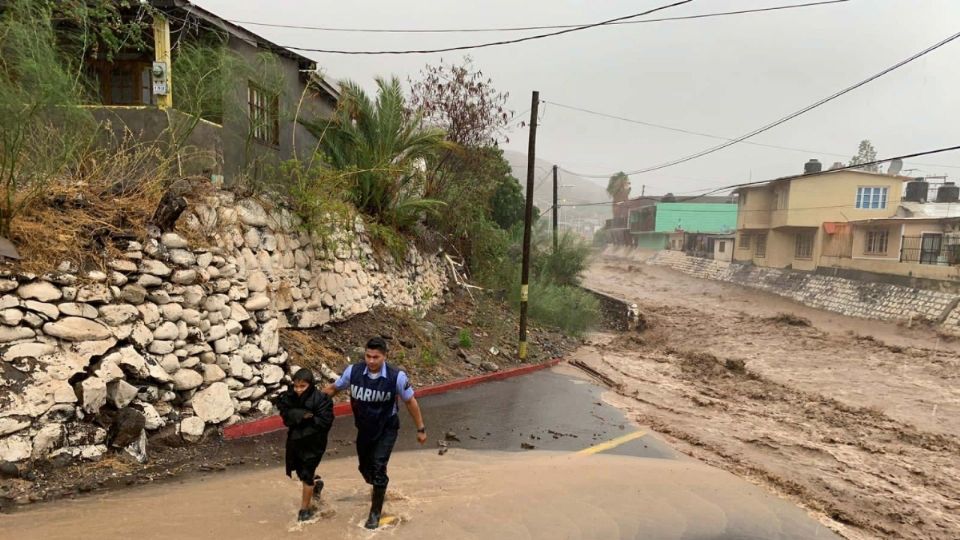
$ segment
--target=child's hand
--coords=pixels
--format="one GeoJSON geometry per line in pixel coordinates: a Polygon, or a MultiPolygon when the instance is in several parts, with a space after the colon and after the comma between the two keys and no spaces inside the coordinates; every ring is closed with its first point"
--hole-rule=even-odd
{"type": "Polygon", "coordinates": [[[313,414],[309,412],[308,412],[302,417],[305,419],[309,419],[313,418],[313,414]]]}

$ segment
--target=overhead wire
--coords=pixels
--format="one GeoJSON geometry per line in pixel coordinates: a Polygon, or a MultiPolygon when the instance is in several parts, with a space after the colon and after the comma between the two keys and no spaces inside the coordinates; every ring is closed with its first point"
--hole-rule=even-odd
{"type": "MultiPolygon", "coordinates": [[[[231,23],[275,28],[294,29],[317,31],[355,33],[433,34],[464,33],[514,32],[576,28],[583,25],[571,24],[522,26],[491,28],[412,29],[354,28],[332,27],[269,23],[264,22],[228,19],[231,23]]],[[[686,20],[767,12],[799,8],[811,7],[848,2],[850,0],[827,0],[821,1],[761,8],[699,14],[686,16],[670,17],[635,21],[629,20],[614,22],[610,25],[639,24],[686,20]]]]}
{"type": "Polygon", "coordinates": [[[608,25],[618,21],[636,18],[689,3],[694,0],[681,0],[670,4],[664,5],[641,12],[609,19],[602,21],[547,33],[512,39],[469,45],[454,46],[432,49],[410,50],[389,50],[367,51],[326,49],[288,46],[284,45],[283,47],[295,51],[350,55],[394,55],[417,54],[427,54],[477,49],[518,43],[547,38],[608,25]]]}
{"type": "MultiPolygon", "coordinates": [[[[775,181],[791,180],[826,174],[831,174],[845,170],[860,169],[896,160],[904,160],[916,157],[960,150],[960,145],[953,146],[901,155],[858,164],[844,166],[820,172],[808,173],[763,180],[732,184],[711,189],[705,193],[688,197],[678,197],[675,202],[684,202],[701,198],[723,191],[769,183],[775,181]]],[[[577,204],[572,206],[594,206],[616,204],[610,201],[577,204]]],[[[639,199],[652,198],[651,196],[637,198],[639,199]]]]}
{"type": "MultiPolygon", "coordinates": [[[[960,31],[946,38],[875,74],[800,109],[775,121],[721,144],[689,155],[656,165],[627,172],[627,175],[641,174],[663,169],[693,160],[714,153],[778,126],[836,99],[928,54],[960,38],[960,31]]],[[[605,178],[617,173],[602,175],[579,175],[587,178],[605,178]]]]}
{"type": "MultiPolygon", "coordinates": [[[[544,100],[542,101],[561,108],[607,118],[664,130],[727,141],[733,141],[733,138],[675,127],[624,117],[551,101],[544,100]]],[[[756,146],[805,153],[847,158],[848,156],[844,154],[777,145],[745,140],[741,143],[756,146]]],[[[956,168],[960,169],[959,165],[951,165],[915,162],[915,164],[930,167],[956,168]]],[[[571,171],[566,171],[581,176],[587,176],[571,171]]]]}

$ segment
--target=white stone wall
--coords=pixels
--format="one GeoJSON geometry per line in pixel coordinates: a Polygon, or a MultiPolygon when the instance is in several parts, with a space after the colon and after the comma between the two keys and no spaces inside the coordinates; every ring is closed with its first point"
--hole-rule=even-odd
{"type": "Polygon", "coordinates": [[[724,281],[762,290],[792,299],[809,306],[855,317],[893,321],[931,321],[940,325],[944,332],[960,335],[960,295],[952,293],[881,283],[871,283],[846,278],[754,266],[687,256],[680,251],[660,251],[652,256],[618,248],[605,252],[609,256],[620,257],[669,267],[700,278],[724,281]]]}
{"type": "Polygon", "coordinates": [[[403,264],[379,264],[360,221],[349,230],[331,230],[324,239],[300,230],[297,218],[282,210],[270,211],[254,199],[235,201],[232,194],[221,192],[191,206],[182,219],[192,236],[208,238],[207,245],[192,244],[178,234],[157,235],[144,243],[130,242],[123,256],[109,263],[109,272],[79,272],[65,265],[55,274],[40,276],[7,274],[0,277],[0,460],[21,461],[65,453],[81,458],[94,458],[106,452],[107,432],[88,421],[95,415],[129,406],[142,413],[147,432],[173,424],[188,441],[198,439],[206,426],[236,422],[246,415],[272,413],[272,400],[288,376],[287,353],[280,347],[278,331],[284,327],[312,328],[381,307],[426,311],[440,300],[446,287],[446,272],[440,257],[425,257],[412,248],[403,264]]]}

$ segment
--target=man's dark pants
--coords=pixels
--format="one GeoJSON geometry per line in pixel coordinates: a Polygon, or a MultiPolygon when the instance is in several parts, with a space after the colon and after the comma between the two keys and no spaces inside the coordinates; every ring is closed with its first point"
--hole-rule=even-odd
{"type": "Polygon", "coordinates": [[[370,436],[361,429],[358,433],[356,444],[359,465],[358,469],[367,483],[376,487],[387,487],[389,480],[387,473],[387,465],[398,436],[399,426],[399,418],[394,414],[377,436],[370,436]]]}

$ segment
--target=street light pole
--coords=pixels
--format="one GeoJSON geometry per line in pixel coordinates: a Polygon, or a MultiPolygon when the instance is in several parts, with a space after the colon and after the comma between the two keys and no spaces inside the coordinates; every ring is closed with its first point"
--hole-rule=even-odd
{"type": "Polygon", "coordinates": [[[529,294],[529,278],[530,256],[531,233],[533,214],[534,180],[536,140],[536,133],[538,117],[539,91],[533,91],[531,109],[528,154],[526,197],[524,224],[520,310],[519,346],[518,355],[521,361],[525,361],[527,357],[527,318],[529,294]]]}

